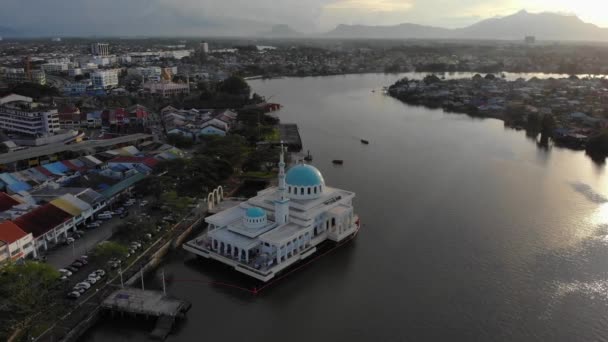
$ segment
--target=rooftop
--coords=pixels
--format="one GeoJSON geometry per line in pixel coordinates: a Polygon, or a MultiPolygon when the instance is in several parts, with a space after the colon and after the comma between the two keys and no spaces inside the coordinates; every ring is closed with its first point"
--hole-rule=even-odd
{"type": "Polygon", "coordinates": [[[11,244],[28,235],[25,232],[14,223],[10,221],[5,221],[0,224],[0,240],[8,244],[11,244]]]}
{"type": "Polygon", "coordinates": [[[71,219],[72,215],[51,204],[45,204],[14,220],[14,223],[27,233],[32,233],[34,237],[38,237],[46,233],[50,230],[58,226],[71,219]]]}

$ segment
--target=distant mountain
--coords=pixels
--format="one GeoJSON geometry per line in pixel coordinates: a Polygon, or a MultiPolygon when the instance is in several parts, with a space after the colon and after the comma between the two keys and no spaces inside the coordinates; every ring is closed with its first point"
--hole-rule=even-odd
{"type": "Polygon", "coordinates": [[[608,40],[608,29],[599,27],[593,24],[585,23],[575,15],[564,15],[552,13],[540,13],[536,14],[527,12],[523,10],[512,15],[500,18],[494,18],[485,20],[465,28],[455,30],[457,37],[473,39],[521,39],[527,35],[533,35],[542,40],[578,40],[599,41],[608,40]]]}
{"type": "Polygon", "coordinates": [[[542,13],[534,14],[523,10],[512,15],[504,17],[487,19],[467,27],[456,29],[449,29],[413,24],[404,24],[388,26],[340,25],[326,34],[327,37],[336,38],[390,39],[485,39],[520,40],[529,35],[535,36],[541,40],[568,40],[591,41],[608,41],[608,29],[584,22],[574,15],[565,15],[553,13],[542,13]]]}
{"type": "Polygon", "coordinates": [[[414,24],[406,23],[392,26],[376,26],[354,25],[346,25],[342,24],[337,26],[334,30],[327,33],[326,36],[333,38],[350,38],[373,39],[392,39],[415,38],[425,39],[442,38],[449,38],[452,32],[448,29],[414,24]]]}
{"type": "Polygon", "coordinates": [[[269,38],[294,38],[303,36],[302,33],[295,30],[288,25],[284,24],[279,24],[272,27],[270,31],[263,32],[258,35],[269,38]]]}

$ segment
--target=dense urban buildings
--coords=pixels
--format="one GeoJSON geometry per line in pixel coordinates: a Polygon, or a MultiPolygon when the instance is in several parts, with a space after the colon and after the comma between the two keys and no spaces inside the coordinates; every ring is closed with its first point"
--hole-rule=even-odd
{"type": "Polygon", "coordinates": [[[91,46],[91,53],[96,56],[107,56],[110,54],[109,51],[109,44],[105,43],[93,43],[91,46]]]}
{"type": "Polygon", "coordinates": [[[36,137],[54,135],[59,129],[59,119],[57,109],[51,106],[34,102],[32,98],[18,95],[10,95],[0,99],[0,127],[7,132],[16,133],[36,137]]]}

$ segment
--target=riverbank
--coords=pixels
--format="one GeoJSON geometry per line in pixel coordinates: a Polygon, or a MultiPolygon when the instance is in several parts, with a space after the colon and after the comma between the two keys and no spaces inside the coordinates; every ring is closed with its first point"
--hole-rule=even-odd
{"type": "Polygon", "coordinates": [[[599,79],[580,79],[574,76],[557,79],[543,79],[533,78],[529,80],[519,79],[510,81],[489,74],[484,77],[478,74],[470,78],[443,80],[431,74],[420,80],[402,79],[391,85],[388,90],[389,95],[407,104],[423,106],[429,108],[440,108],[447,112],[460,113],[474,117],[499,119],[504,121],[506,126],[518,129],[525,129],[529,135],[542,135],[541,140],[546,141],[551,138],[557,145],[577,150],[585,149],[590,141],[608,127],[607,113],[604,107],[604,99],[608,97],[608,93],[605,89],[606,81],[599,79]]]}
{"type": "Polygon", "coordinates": [[[206,207],[202,207],[198,212],[191,212],[179,222],[173,226],[161,236],[150,244],[145,250],[120,271],[109,272],[111,278],[100,287],[96,288],[95,292],[84,300],[80,300],[78,304],[40,335],[33,341],[76,341],[92,326],[96,323],[101,312],[99,308],[104,299],[123,283],[127,285],[134,284],[140,277],[153,271],[163,260],[171,248],[178,248],[182,243],[202,221],[206,212],[206,207]]]}

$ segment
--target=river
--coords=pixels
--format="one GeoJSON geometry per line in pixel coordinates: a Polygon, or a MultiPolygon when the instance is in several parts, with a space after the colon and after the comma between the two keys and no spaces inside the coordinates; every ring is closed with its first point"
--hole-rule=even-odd
{"type": "MultiPolygon", "coordinates": [[[[250,81],[254,91],[286,106],[279,114],[282,121],[298,123],[306,149],[310,151],[327,184],[357,192],[355,206],[364,226],[356,240],[283,280],[256,296],[227,287],[208,284],[212,281],[236,282],[238,276],[214,263],[199,261],[182,252],[174,252],[163,267],[170,280],[167,292],[193,302],[192,310],[167,341],[603,341],[608,340],[608,179],[605,169],[580,152],[555,147],[541,148],[523,132],[506,128],[500,120],[480,119],[407,105],[385,95],[379,90],[405,75],[368,74],[324,77],[292,78],[250,81]],[[332,166],[331,159],[344,159],[344,166],[332,166]],[[371,141],[369,145],[359,143],[361,138],[371,141]]],[[[103,321],[81,340],[86,341],[146,341],[145,330],[132,328],[129,321],[103,321]]],[[[154,276],[147,286],[159,286],[154,276]]]]}

